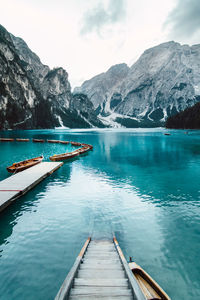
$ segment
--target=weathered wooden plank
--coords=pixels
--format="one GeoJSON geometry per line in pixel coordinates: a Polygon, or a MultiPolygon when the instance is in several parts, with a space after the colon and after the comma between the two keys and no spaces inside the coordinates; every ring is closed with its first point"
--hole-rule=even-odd
{"type": "Polygon", "coordinates": [[[75,278],[74,283],[74,287],[79,286],[100,286],[105,287],[103,286],[118,287],[128,287],[128,279],[124,278],[125,279],[89,279],[75,278]]]}
{"type": "Polygon", "coordinates": [[[53,173],[55,171],[60,167],[61,167],[63,163],[42,162],[42,163],[25,170],[21,172],[11,176],[0,182],[0,212],[15,200],[27,192],[49,175],[53,173]]]}
{"type": "Polygon", "coordinates": [[[89,295],[87,296],[83,296],[77,295],[79,296],[71,296],[70,295],[69,300],[92,300],[99,299],[114,300],[118,300],[116,299],[123,300],[133,300],[133,297],[131,296],[113,296],[115,297],[109,296],[92,296],[94,295],[90,296],[89,295]]]}
{"type": "Polygon", "coordinates": [[[93,246],[91,245],[88,250],[93,251],[101,252],[102,251],[115,251],[114,245],[110,246],[111,245],[106,246],[102,246],[98,247],[99,246],[93,246]]]}
{"type": "Polygon", "coordinates": [[[93,239],[92,242],[92,244],[105,244],[103,243],[113,244],[113,241],[110,239],[93,239]]]}
{"type": "Polygon", "coordinates": [[[103,252],[104,254],[104,252],[109,253],[116,253],[116,249],[114,247],[110,248],[112,247],[106,248],[104,247],[103,249],[97,248],[92,248],[88,249],[88,252],[101,253],[103,252]]]}
{"type": "Polygon", "coordinates": [[[70,293],[70,296],[75,295],[79,295],[83,296],[85,295],[102,296],[119,296],[131,296],[132,294],[131,290],[129,289],[117,288],[113,289],[113,287],[105,288],[93,287],[91,288],[89,287],[85,288],[73,288],[70,293]]]}
{"type": "Polygon", "coordinates": [[[110,243],[96,244],[98,243],[90,245],[90,250],[91,248],[98,249],[105,249],[110,248],[114,249],[114,245],[110,243]]]}
{"type": "Polygon", "coordinates": [[[98,253],[111,253],[115,252],[116,254],[116,249],[112,247],[113,248],[108,247],[110,248],[104,248],[106,247],[102,248],[97,248],[99,249],[95,248],[92,248],[88,249],[88,252],[90,252],[93,253],[91,252],[98,253]]]}
{"type": "Polygon", "coordinates": [[[99,273],[99,270],[92,270],[94,271],[88,270],[79,270],[78,275],[77,277],[80,278],[103,278],[101,279],[106,278],[104,279],[111,278],[125,278],[125,274],[123,270],[101,270],[99,273]]]}
{"type": "Polygon", "coordinates": [[[97,250],[102,249],[114,249],[114,245],[112,244],[98,244],[100,245],[96,244],[92,244],[91,246],[90,244],[90,249],[92,248],[95,249],[99,249],[97,250]]]}
{"type": "Polygon", "coordinates": [[[117,270],[115,271],[119,270],[123,270],[122,266],[119,264],[115,265],[109,264],[111,265],[106,265],[92,264],[94,265],[81,264],[80,266],[80,270],[92,270],[90,271],[95,270],[117,270]]]}
{"type": "MultiPolygon", "coordinates": [[[[102,252],[102,250],[96,249],[88,249],[87,253],[92,253],[101,254],[102,252]]],[[[116,253],[116,251],[113,247],[112,249],[103,250],[103,253],[107,253],[108,254],[112,253],[116,253]]]]}
{"type": "Polygon", "coordinates": [[[101,244],[100,242],[99,244],[95,243],[97,244],[92,244],[91,243],[90,248],[96,248],[97,249],[106,247],[104,248],[114,248],[114,244],[108,243],[104,244],[106,243],[101,244]]]}
{"type": "Polygon", "coordinates": [[[85,263],[90,263],[91,265],[95,263],[96,264],[102,264],[100,265],[105,264],[103,265],[112,264],[120,264],[120,262],[118,258],[114,259],[106,259],[98,260],[90,258],[84,258],[83,261],[85,263]]]}
{"type": "Polygon", "coordinates": [[[113,290],[113,287],[77,287],[71,289],[70,295],[84,295],[93,294],[97,294],[118,295],[132,295],[131,290],[123,287],[115,287],[113,290]]]}
{"type": "Polygon", "coordinates": [[[103,253],[99,255],[98,255],[87,253],[84,258],[84,259],[99,260],[119,260],[118,255],[116,253],[112,253],[112,255],[110,254],[107,255],[103,253]]]}

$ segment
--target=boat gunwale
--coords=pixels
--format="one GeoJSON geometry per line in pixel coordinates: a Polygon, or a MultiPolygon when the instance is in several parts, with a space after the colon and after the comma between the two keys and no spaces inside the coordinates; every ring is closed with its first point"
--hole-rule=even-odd
{"type": "Polygon", "coordinates": [[[60,159],[69,159],[84,153],[90,150],[91,148],[90,149],[89,145],[85,144],[84,146],[75,150],[74,151],[60,154],[57,154],[49,157],[51,161],[56,161],[60,159]]]}
{"type": "Polygon", "coordinates": [[[6,168],[8,172],[12,173],[14,172],[18,172],[22,171],[39,163],[44,159],[44,157],[42,154],[41,156],[30,159],[29,159],[15,163],[14,163],[10,166],[9,166],[6,168]],[[28,164],[25,164],[26,163],[28,164]]]}
{"type": "Polygon", "coordinates": [[[13,142],[16,140],[13,138],[0,138],[0,142],[13,142]]]}
{"type": "Polygon", "coordinates": [[[114,245],[118,254],[124,270],[126,275],[128,279],[129,285],[132,291],[133,297],[133,299],[138,300],[147,300],[142,292],[140,287],[137,281],[133,275],[125,258],[123,253],[115,236],[113,238],[114,245]]]}
{"type": "Polygon", "coordinates": [[[28,138],[16,138],[15,140],[18,142],[29,142],[31,140],[28,138]]]}
{"type": "Polygon", "coordinates": [[[34,139],[33,137],[32,142],[45,143],[45,139],[34,139]]]}
{"type": "Polygon", "coordinates": [[[136,263],[135,262],[131,262],[130,261],[129,266],[133,274],[135,273],[141,276],[155,291],[161,298],[159,299],[167,300],[171,300],[169,296],[166,293],[154,279],[141,267],[136,263]]]}

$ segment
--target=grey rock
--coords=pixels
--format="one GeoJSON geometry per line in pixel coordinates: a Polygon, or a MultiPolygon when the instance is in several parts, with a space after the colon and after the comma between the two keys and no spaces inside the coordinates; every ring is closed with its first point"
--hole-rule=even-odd
{"type": "Polygon", "coordinates": [[[136,63],[129,68],[124,64],[117,65],[112,67],[105,73],[100,74],[89,80],[83,83],[81,87],[74,89],[86,95],[92,102],[101,120],[108,125],[115,126],[119,123],[124,126],[130,127],[163,126],[167,117],[185,109],[199,101],[200,89],[200,45],[189,46],[180,44],[172,41],[160,45],[147,50],[143,53],[136,63]]]}
{"type": "Polygon", "coordinates": [[[20,38],[14,36],[8,32],[4,27],[0,26],[0,129],[14,129],[19,128],[23,129],[42,128],[51,128],[63,126],[72,128],[79,127],[92,127],[98,124],[103,126],[94,113],[93,105],[86,96],[77,109],[75,103],[73,106],[74,97],[71,92],[71,87],[68,78],[68,74],[63,68],[56,68],[52,70],[47,66],[42,64],[38,56],[30,50],[25,42],[20,38]]]}

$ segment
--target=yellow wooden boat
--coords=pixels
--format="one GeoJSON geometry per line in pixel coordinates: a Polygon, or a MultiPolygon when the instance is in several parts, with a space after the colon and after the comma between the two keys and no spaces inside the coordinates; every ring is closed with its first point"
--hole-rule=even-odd
{"type": "Polygon", "coordinates": [[[71,145],[74,146],[81,146],[81,143],[77,142],[75,142],[71,141],[71,145]]]}
{"type": "Polygon", "coordinates": [[[10,142],[14,141],[14,138],[0,138],[0,141],[3,142],[10,142]]]}
{"type": "Polygon", "coordinates": [[[32,141],[34,142],[43,143],[46,141],[43,139],[33,139],[32,141]]]}
{"type": "Polygon", "coordinates": [[[63,144],[69,144],[71,142],[67,141],[64,141],[60,140],[60,143],[63,144]]]}
{"type": "Polygon", "coordinates": [[[37,157],[30,159],[29,159],[15,163],[14,162],[12,166],[7,167],[7,171],[11,173],[16,173],[22,171],[35,165],[41,162],[42,162],[43,158],[44,158],[43,155],[38,157],[37,157]]]}
{"type": "Polygon", "coordinates": [[[48,143],[60,143],[60,140],[47,140],[48,143]]]}
{"type": "Polygon", "coordinates": [[[30,141],[30,139],[20,138],[16,138],[16,141],[21,142],[26,142],[30,141]]]}
{"type": "Polygon", "coordinates": [[[146,300],[161,300],[159,299],[166,300],[170,300],[169,296],[165,293],[163,289],[152,279],[150,275],[146,272],[138,265],[134,262],[130,261],[132,262],[129,262],[129,266],[141,290],[144,295],[146,300]]]}
{"type": "Polygon", "coordinates": [[[74,158],[74,157],[79,155],[79,151],[77,150],[76,150],[72,152],[64,153],[60,154],[51,156],[48,158],[52,161],[61,161],[69,159],[74,158]]]}
{"type": "Polygon", "coordinates": [[[91,150],[93,149],[93,146],[89,144],[82,143],[81,145],[85,147],[89,147],[90,151],[91,150]]]}

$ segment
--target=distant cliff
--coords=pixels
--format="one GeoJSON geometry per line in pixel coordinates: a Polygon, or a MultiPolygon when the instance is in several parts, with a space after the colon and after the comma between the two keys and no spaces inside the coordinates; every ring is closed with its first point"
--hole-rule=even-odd
{"type": "Polygon", "coordinates": [[[0,25],[0,129],[14,129],[51,128],[63,126],[71,128],[106,127],[104,126],[118,127],[122,126],[129,127],[147,127],[164,126],[166,119],[191,106],[200,101],[200,45],[188,46],[173,42],[164,43],[145,51],[134,65],[129,67],[125,64],[114,65],[106,72],[98,75],[84,82],[81,87],[77,87],[72,94],[67,72],[62,68],[56,68],[52,70],[47,66],[42,64],[38,56],[30,50],[25,42],[9,33],[0,25]]]}
{"type": "Polygon", "coordinates": [[[168,118],[166,122],[166,126],[167,128],[182,129],[200,129],[200,102],[199,102],[194,105],[195,106],[190,107],[179,113],[175,115],[168,118]]]}
{"type": "Polygon", "coordinates": [[[4,27],[0,26],[0,129],[14,129],[19,128],[23,129],[42,128],[51,128],[63,126],[72,128],[79,127],[91,127],[95,126],[102,127],[103,125],[94,112],[93,104],[86,96],[72,95],[67,72],[61,68],[57,68],[50,70],[48,66],[42,64],[38,56],[30,50],[25,42],[20,38],[14,36],[8,32],[4,27]]]}
{"type": "Polygon", "coordinates": [[[106,72],[96,76],[91,79],[84,82],[81,87],[75,88],[75,92],[86,94],[93,104],[96,112],[100,120],[106,124],[111,126],[142,127],[164,126],[167,117],[175,114],[197,103],[200,99],[200,45],[189,46],[180,44],[175,42],[167,42],[147,50],[140,57],[130,68],[125,64],[121,64],[113,66],[106,72]]]}

